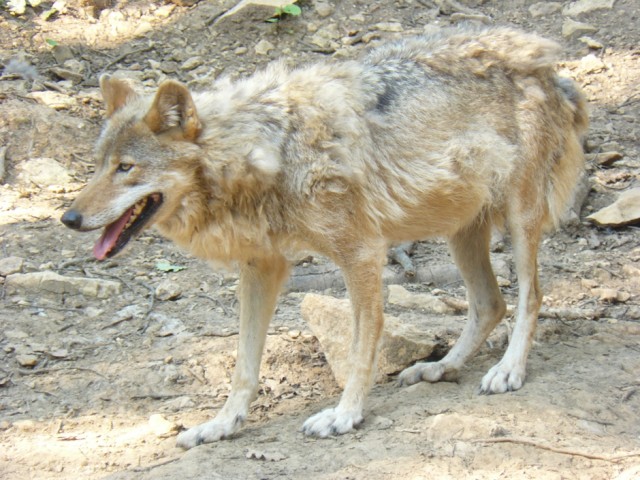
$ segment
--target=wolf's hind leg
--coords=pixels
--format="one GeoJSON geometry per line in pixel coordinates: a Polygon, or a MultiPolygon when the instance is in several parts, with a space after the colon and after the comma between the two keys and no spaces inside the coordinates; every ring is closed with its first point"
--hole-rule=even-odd
{"type": "Polygon", "coordinates": [[[240,332],[237,356],[237,363],[232,382],[232,390],[225,404],[215,419],[189,429],[179,434],[177,441],[178,446],[187,449],[204,443],[208,443],[229,437],[240,429],[248,413],[250,403],[254,400],[258,390],[259,369],[268,326],[274,311],[278,294],[288,275],[289,267],[286,261],[280,257],[251,261],[241,269],[239,289],[240,313],[240,332]]]}
{"type": "MultiPolygon", "coordinates": [[[[542,232],[541,219],[528,218],[518,212],[510,223],[509,227],[511,234],[519,291],[515,326],[507,349],[503,357],[483,378],[481,384],[481,392],[486,393],[500,393],[519,389],[524,383],[527,359],[537,324],[537,318],[542,299],[542,294],[538,283],[537,260],[537,252],[542,232]]],[[[522,208],[521,212],[531,210],[530,203],[527,208],[522,208]]]]}
{"type": "Polygon", "coordinates": [[[435,382],[454,378],[458,371],[464,364],[479,348],[490,333],[501,320],[505,312],[506,308],[490,263],[489,248],[491,225],[485,218],[480,218],[471,226],[464,229],[449,239],[450,250],[466,285],[469,307],[468,320],[457,342],[444,358],[437,362],[419,363],[406,369],[399,375],[398,382],[402,385],[411,385],[420,381],[435,382]]]}
{"type": "Polygon", "coordinates": [[[377,348],[383,330],[382,267],[386,246],[385,242],[373,242],[375,244],[354,248],[350,259],[341,265],[351,300],[354,318],[353,325],[353,336],[349,359],[351,371],[339,403],[336,407],[323,410],[306,420],[302,429],[305,434],[320,437],[343,434],[350,431],[363,421],[364,402],[374,378],[377,348]]]}

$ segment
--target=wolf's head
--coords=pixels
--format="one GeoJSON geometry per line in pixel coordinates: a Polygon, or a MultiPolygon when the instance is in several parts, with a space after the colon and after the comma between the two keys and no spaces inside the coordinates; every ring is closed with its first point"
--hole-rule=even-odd
{"type": "Polygon", "coordinates": [[[200,151],[197,141],[202,128],[192,97],[185,86],[175,81],[167,81],[162,84],[153,98],[139,96],[125,81],[104,76],[99,80],[105,103],[107,120],[97,144],[95,175],[60,219],[65,225],[78,231],[88,231],[104,227],[104,231],[94,246],[93,255],[100,260],[114,255],[124,248],[128,241],[148,226],[171,214],[179,205],[187,187],[192,181],[198,162],[200,151]]]}

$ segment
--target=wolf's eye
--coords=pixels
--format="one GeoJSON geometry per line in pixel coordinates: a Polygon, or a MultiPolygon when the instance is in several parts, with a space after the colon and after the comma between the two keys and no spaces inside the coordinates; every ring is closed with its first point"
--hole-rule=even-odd
{"type": "Polygon", "coordinates": [[[117,168],[116,171],[119,172],[127,172],[133,168],[133,164],[127,163],[120,163],[117,168]]]}

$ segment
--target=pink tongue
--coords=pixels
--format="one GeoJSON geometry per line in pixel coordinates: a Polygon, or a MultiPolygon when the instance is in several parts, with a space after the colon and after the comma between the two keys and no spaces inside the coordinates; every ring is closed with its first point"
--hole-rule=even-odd
{"type": "Polygon", "coordinates": [[[114,247],[118,238],[132,214],[134,208],[130,208],[117,220],[105,228],[103,233],[94,246],[93,253],[96,259],[100,260],[104,260],[109,251],[114,247]]]}

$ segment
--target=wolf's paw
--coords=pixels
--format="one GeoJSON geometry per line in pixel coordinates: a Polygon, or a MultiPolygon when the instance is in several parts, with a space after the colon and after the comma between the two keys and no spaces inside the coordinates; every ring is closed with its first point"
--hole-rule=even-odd
{"type": "Polygon", "coordinates": [[[304,434],[324,438],[333,435],[340,435],[351,431],[364,420],[361,412],[349,411],[344,411],[338,407],[323,410],[307,419],[303,425],[302,430],[304,434]]]}
{"type": "Polygon", "coordinates": [[[177,446],[185,449],[189,449],[202,444],[215,442],[229,437],[239,430],[243,421],[239,418],[235,420],[228,422],[215,419],[191,428],[179,434],[177,438],[177,446]]]}
{"type": "Polygon", "coordinates": [[[501,361],[490,369],[488,373],[482,379],[480,391],[484,394],[504,393],[504,392],[517,390],[521,388],[524,382],[525,376],[525,368],[522,366],[512,365],[507,362],[501,361]]]}
{"type": "Polygon", "coordinates": [[[398,378],[398,382],[399,386],[409,386],[424,381],[433,383],[442,380],[445,373],[445,366],[438,362],[431,362],[429,363],[419,363],[402,371],[398,378]]]}

